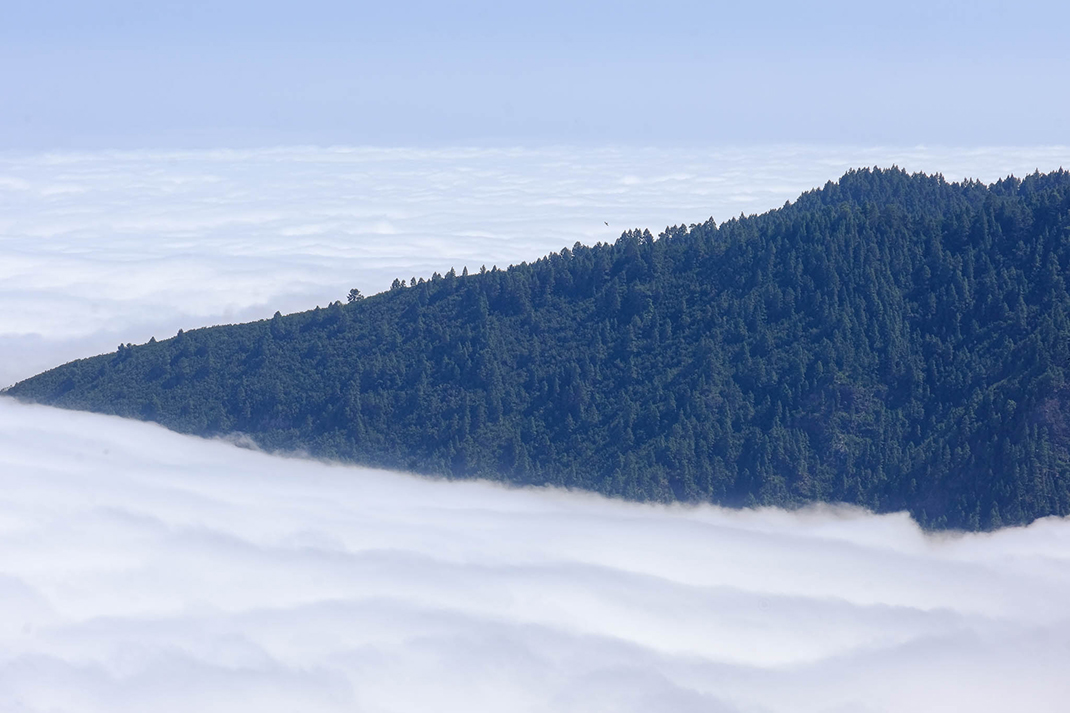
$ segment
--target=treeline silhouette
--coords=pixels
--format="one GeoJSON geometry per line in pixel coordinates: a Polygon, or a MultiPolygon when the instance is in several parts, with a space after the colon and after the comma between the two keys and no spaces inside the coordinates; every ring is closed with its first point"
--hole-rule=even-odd
{"type": "Polygon", "coordinates": [[[655,239],[648,231],[627,231],[615,243],[561,250],[528,265],[396,282],[389,292],[253,323],[203,329],[65,365],[14,386],[9,393],[27,400],[156,421],[178,431],[206,435],[243,432],[267,449],[303,450],[313,455],[424,473],[576,487],[634,499],[792,506],[819,500],[855,503],[880,511],[907,509],[926,527],[984,529],[1070,513],[1070,387],[1067,382],[1070,299],[1063,276],[1070,265],[1070,173],[1063,171],[995,182],[947,183],[942,177],[875,169],[854,171],[764,215],[669,228],[655,239]]]}

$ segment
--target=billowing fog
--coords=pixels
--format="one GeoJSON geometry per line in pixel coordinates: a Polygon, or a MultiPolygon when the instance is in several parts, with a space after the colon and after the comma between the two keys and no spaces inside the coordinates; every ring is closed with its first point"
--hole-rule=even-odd
{"type": "Polygon", "coordinates": [[[1070,686],[1070,526],[1057,520],[992,535],[926,539],[905,516],[878,517],[848,510],[743,512],[634,505],[571,492],[509,490],[482,483],[439,482],[402,475],[276,457],[169,433],[158,426],[0,401],[0,611],[0,709],[15,711],[774,711],[1064,711],[1070,686]]]}
{"type": "MultiPolygon", "coordinates": [[[[631,504],[579,493],[444,481],[272,456],[228,443],[180,436],[150,424],[0,401],[0,711],[128,711],[733,711],[743,712],[952,711],[1065,711],[1070,688],[1070,522],[1051,519],[994,534],[926,536],[904,515],[877,516],[850,509],[733,511],[631,504]]],[[[985,179],[1070,164],[1070,149],[909,151],[798,148],[721,151],[400,151],[293,149],[245,152],[0,156],[0,386],[66,360],[204,324],[260,317],[342,298],[350,286],[377,292],[398,276],[530,259],[572,243],[614,239],[621,230],[763,211],[854,166],[876,163],[985,179]]]]}

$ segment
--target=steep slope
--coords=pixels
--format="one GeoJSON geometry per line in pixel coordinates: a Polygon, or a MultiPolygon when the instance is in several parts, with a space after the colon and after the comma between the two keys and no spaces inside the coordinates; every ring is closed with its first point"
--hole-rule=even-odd
{"type": "Polygon", "coordinates": [[[21,399],[154,420],[176,430],[207,435],[244,432],[263,446],[422,472],[574,486],[632,498],[793,505],[817,500],[854,502],[882,511],[907,508],[926,526],[984,528],[1070,513],[1070,390],[1067,380],[1070,299],[1062,276],[1070,263],[1070,174],[1062,172],[986,184],[948,184],[942,178],[893,170],[858,170],[765,215],[667,229],[657,240],[646,232],[626,232],[616,243],[567,249],[532,263],[469,275],[438,275],[370,298],[255,323],[196,330],[59,367],[14,386],[9,393],[21,399]]]}

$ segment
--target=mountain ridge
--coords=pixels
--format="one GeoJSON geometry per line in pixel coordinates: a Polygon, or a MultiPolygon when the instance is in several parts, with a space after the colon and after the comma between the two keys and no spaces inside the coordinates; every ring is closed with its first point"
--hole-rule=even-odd
{"type": "Polygon", "coordinates": [[[795,506],[814,501],[850,502],[881,511],[908,509],[925,527],[983,529],[1070,513],[1070,388],[1067,383],[1070,300],[1062,276],[1070,265],[1070,174],[1061,171],[999,181],[954,183],[893,168],[855,170],[762,215],[668,228],[656,238],[647,231],[626,231],[614,244],[576,245],[527,264],[405,282],[373,297],[257,322],[200,329],[57,367],[9,388],[7,396],[157,421],[176,430],[210,436],[242,431],[268,449],[304,449],[313,455],[432,474],[579,487],[636,499],[795,506]]]}

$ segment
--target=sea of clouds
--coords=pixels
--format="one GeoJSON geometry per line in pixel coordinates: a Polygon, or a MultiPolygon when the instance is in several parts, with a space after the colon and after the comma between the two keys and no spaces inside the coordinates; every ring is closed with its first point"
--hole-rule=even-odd
{"type": "Polygon", "coordinates": [[[655,234],[667,226],[767,211],[855,167],[896,164],[909,170],[942,171],[949,180],[971,177],[985,180],[1070,165],[1070,148],[886,149],[781,146],[726,149],[635,149],[613,148],[472,149],[281,148],[252,151],[127,152],[0,154],[0,387],[77,357],[114,350],[117,344],[171,336],[179,329],[269,317],[343,299],[352,286],[370,294],[387,288],[394,278],[529,261],[572,244],[615,240],[625,228],[648,228],[655,234]]]}
{"type": "Polygon", "coordinates": [[[0,709],[5,711],[198,712],[351,711],[704,711],[1066,711],[1070,684],[1070,526],[1054,519],[989,535],[925,537],[905,515],[883,516],[830,508],[795,513],[638,505],[554,490],[511,490],[485,483],[453,482],[277,457],[169,432],[155,425],[0,401],[0,709]]]}
{"type": "MultiPolygon", "coordinates": [[[[993,534],[926,536],[906,517],[829,507],[792,513],[629,504],[580,493],[441,481],[282,457],[171,433],[153,425],[0,400],[0,711],[650,711],[777,712],[1066,710],[1070,684],[1070,521],[1050,519],[993,534]]],[[[260,317],[341,299],[351,286],[375,293],[396,277],[528,260],[571,243],[613,240],[623,228],[664,226],[767,210],[855,166],[879,164],[987,180],[1070,164],[1070,149],[872,149],[780,147],[714,150],[539,149],[418,150],[301,148],[243,151],[0,155],[0,385],[63,361],[195,326],[260,317]]]]}

